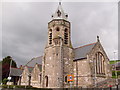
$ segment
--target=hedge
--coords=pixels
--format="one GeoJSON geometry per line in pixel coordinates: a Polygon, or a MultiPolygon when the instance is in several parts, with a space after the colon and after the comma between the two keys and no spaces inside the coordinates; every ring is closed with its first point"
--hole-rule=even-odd
{"type": "MultiPolygon", "coordinates": [[[[115,70],[114,72],[113,70],[112,73],[112,77],[115,78],[116,78],[115,70]]],[[[118,76],[120,75],[120,71],[116,71],[117,73],[117,77],[118,76]]]]}
{"type": "Polygon", "coordinates": [[[12,89],[17,88],[22,89],[20,88],[24,89],[35,90],[51,90],[53,89],[45,88],[37,88],[30,86],[18,85],[8,85],[10,86],[6,85],[2,85],[3,90],[4,89],[7,88],[12,89]]]}

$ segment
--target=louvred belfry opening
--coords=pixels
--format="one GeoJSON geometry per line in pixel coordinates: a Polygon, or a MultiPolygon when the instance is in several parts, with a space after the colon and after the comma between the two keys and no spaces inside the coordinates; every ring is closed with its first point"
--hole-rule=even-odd
{"type": "Polygon", "coordinates": [[[52,29],[50,29],[49,34],[49,43],[51,46],[52,42],[52,29]]]}
{"type": "Polygon", "coordinates": [[[69,30],[65,29],[64,34],[64,44],[68,44],[68,31],[69,30]]]}

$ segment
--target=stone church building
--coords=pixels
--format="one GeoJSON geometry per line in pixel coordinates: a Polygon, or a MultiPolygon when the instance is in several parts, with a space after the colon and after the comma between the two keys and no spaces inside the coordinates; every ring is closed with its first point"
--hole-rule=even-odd
{"type": "Polygon", "coordinates": [[[47,44],[44,51],[44,55],[40,57],[36,58],[35,58],[26,64],[23,68],[23,72],[22,72],[18,81],[18,85],[30,85],[34,87],[45,88],[58,88],[81,87],[97,87],[98,83],[105,81],[110,79],[112,75],[111,73],[111,69],[109,63],[109,59],[100,42],[99,37],[98,35],[97,37],[97,41],[93,43],[87,45],[81,46],[77,48],[72,47],[71,38],[71,24],[68,20],[68,15],[65,13],[64,12],[62,8],[61,4],[60,2],[56,11],[52,16],[52,20],[48,23],[48,39],[47,44]],[[72,82],[68,80],[72,78],[72,82]]]}

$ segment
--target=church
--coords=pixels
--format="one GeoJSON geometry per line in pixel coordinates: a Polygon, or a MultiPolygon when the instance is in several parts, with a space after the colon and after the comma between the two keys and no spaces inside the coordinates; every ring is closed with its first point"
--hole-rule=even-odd
{"type": "Polygon", "coordinates": [[[44,55],[36,58],[34,58],[30,61],[24,66],[23,65],[23,69],[20,75],[17,76],[19,76],[18,85],[30,85],[34,87],[41,88],[61,88],[80,87],[84,87],[82,88],[91,87],[103,87],[102,83],[106,81],[107,81],[108,83],[112,76],[111,68],[109,63],[109,59],[105,52],[103,47],[102,46],[100,41],[99,36],[97,36],[97,40],[93,43],[75,48],[72,46],[71,39],[71,24],[68,20],[68,14],[66,14],[62,8],[62,6],[60,2],[56,11],[52,16],[52,20],[48,23],[48,39],[47,44],[44,50],[44,55]]]}

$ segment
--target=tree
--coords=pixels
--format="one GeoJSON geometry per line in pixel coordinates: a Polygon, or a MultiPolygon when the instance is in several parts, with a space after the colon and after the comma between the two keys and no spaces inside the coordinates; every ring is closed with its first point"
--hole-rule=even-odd
{"type": "Polygon", "coordinates": [[[7,56],[7,57],[3,58],[3,60],[2,60],[2,79],[7,78],[9,76],[9,72],[10,72],[10,63],[11,63],[11,67],[15,67],[16,69],[17,65],[16,62],[12,58],[11,56],[7,56]],[[12,62],[12,63],[11,62],[12,62]]]}

